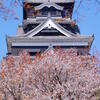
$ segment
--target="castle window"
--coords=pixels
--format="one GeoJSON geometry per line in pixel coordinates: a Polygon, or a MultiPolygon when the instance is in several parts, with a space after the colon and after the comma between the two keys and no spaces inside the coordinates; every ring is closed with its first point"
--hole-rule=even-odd
{"type": "Polygon", "coordinates": [[[42,14],[43,16],[47,16],[48,14],[48,8],[46,7],[45,6],[42,10],[42,14]]]}
{"type": "Polygon", "coordinates": [[[30,57],[31,56],[34,56],[38,53],[36,52],[29,52],[30,57]]]}

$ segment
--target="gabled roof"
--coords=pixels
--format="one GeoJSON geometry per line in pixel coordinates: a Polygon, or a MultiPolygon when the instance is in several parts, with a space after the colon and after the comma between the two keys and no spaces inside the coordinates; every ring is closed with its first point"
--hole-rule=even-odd
{"type": "Polygon", "coordinates": [[[54,3],[48,2],[46,3],[40,4],[40,5],[35,7],[35,10],[40,10],[44,8],[45,7],[49,7],[47,8],[53,7],[59,10],[63,10],[64,7],[58,5],[54,3]]]}
{"type": "Polygon", "coordinates": [[[68,37],[74,36],[78,36],[76,35],[73,33],[72,33],[64,28],[52,19],[49,17],[45,20],[45,21],[32,30],[28,32],[23,36],[28,37],[32,37],[37,34],[41,31],[46,28],[50,29],[53,28],[57,30],[63,34],[64,35],[68,37]]]}

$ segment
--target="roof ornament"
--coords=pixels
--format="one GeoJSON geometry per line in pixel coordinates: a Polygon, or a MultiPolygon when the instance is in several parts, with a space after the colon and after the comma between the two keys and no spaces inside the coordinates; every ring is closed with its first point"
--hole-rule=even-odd
{"type": "Polygon", "coordinates": [[[50,29],[52,28],[51,24],[48,24],[47,28],[48,26],[48,29],[50,29]]]}
{"type": "Polygon", "coordinates": [[[51,48],[52,50],[53,47],[51,43],[50,44],[48,48],[51,48]]]}
{"type": "Polygon", "coordinates": [[[45,52],[45,53],[54,54],[54,49],[52,43],[50,43],[48,47],[45,52]],[[49,51],[49,52],[48,53],[48,51],[49,51]]]}

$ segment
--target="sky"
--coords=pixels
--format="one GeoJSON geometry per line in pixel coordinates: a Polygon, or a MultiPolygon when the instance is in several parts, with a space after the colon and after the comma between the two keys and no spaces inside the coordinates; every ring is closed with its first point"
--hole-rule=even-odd
{"type": "MultiPolygon", "coordinates": [[[[77,13],[74,11],[73,16],[73,21],[76,18],[78,19],[78,22],[77,23],[80,29],[82,35],[93,35],[94,33],[95,38],[93,43],[91,49],[90,53],[93,54],[95,51],[99,51],[97,52],[100,53],[100,6],[99,6],[93,2],[91,2],[90,6],[88,2],[84,2],[84,5],[81,6],[78,12],[79,12],[79,14],[77,13]],[[78,18],[77,18],[77,14],[78,14],[78,18]]],[[[18,25],[22,25],[22,11],[21,7],[18,7],[16,11],[16,14],[19,18],[19,20],[15,20],[11,18],[7,20],[5,20],[0,17],[0,60],[4,59],[2,58],[5,57],[6,57],[7,49],[6,40],[6,36],[16,36],[16,33],[18,25]]],[[[75,7],[77,7],[77,3],[76,1],[75,7]]]]}

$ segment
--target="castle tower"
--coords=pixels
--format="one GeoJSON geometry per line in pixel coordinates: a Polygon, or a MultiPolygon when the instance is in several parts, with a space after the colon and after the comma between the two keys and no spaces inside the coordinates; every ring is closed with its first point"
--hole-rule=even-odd
{"type": "Polygon", "coordinates": [[[17,36],[15,37],[9,37],[8,35],[6,41],[7,39],[8,54],[11,54],[15,56],[18,56],[19,52],[26,50],[32,56],[33,56],[38,52],[43,52],[51,46],[54,48],[58,46],[65,49],[73,48],[77,49],[78,53],[84,55],[84,54],[88,54],[94,38],[93,36],[84,36],[80,35],[80,32],[78,27],[72,20],[72,15],[74,4],[74,0],[23,0],[23,25],[18,27],[17,34],[17,36]]]}

